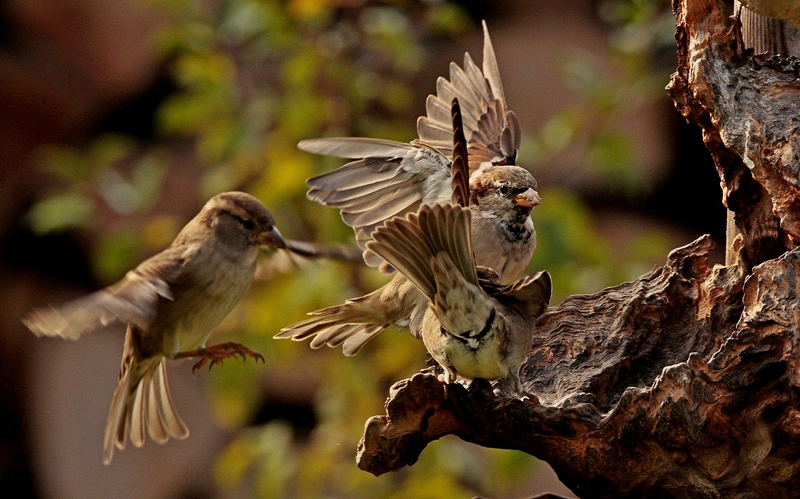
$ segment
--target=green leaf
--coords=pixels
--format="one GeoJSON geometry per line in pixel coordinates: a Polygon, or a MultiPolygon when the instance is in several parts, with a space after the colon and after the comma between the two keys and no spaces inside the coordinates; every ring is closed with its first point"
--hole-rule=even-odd
{"type": "Polygon", "coordinates": [[[75,228],[89,227],[93,221],[94,209],[94,203],[89,197],[76,193],[66,193],[52,196],[35,204],[29,213],[27,218],[31,228],[35,234],[41,235],[56,231],[60,231],[75,228]]]}

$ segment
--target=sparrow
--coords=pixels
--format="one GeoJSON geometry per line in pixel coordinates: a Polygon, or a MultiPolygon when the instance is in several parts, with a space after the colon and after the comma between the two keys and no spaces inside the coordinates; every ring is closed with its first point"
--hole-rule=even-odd
{"type": "Polygon", "coordinates": [[[165,443],[169,438],[184,439],[190,432],[175,410],[168,387],[165,360],[190,357],[199,358],[193,369],[198,369],[207,363],[212,366],[231,356],[251,357],[264,360],[259,354],[237,343],[231,342],[205,347],[209,336],[245,294],[253,279],[260,247],[286,248],[286,243],[275,225],[273,216],[259,200],[243,192],[226,192],[211,198],[195,218],[183,228],[168,248],[143,262],[118,282],[106,288],[58,307],[36,309],[22,320],[36,336],[58,337],[75,340],[85,334],[116,322],[127,324],[119,380],[113,396],[105,430],[103,463],[107,465],[111,463],[115,446],[123,451],[129,436],[134,446],[142,447],[147,433],[156,443],[165,443]]]}
{"type": "MultiPolygon", "coordinates": [[[[519,121],[513,111],[508,110],[493,46],[484,21],[483,72],[473,61],[468,52],[464,56],[464,69],[454,63],[450,63],[450,81],[442,77],[437,79],[437,95],[429,95],[426,101],[427,115],[416,120],[419,139],[406,143],[371,138],[339,137],[303,140],[297,145],[301,150],[348,159],[359,158],[333,171],[307,180],[309,199],[341,210],[343,221],[354,229],[358,246],[363,250],[366,264],[388,270],[381,259],[364,247],[372,231],[391,217],[416,211],[421,204],[448,203],[452,194],[451,173],[453,139],[451,104],[457,98],[461,108],[464,134],[468,141],[470,183],[478,199],[487,196],[515,198],[519,194],[526,193],[518,200],[529,209],[540,202],[535,180],[526,169],[515,166],[521,137],[519,121]],[[507,184],[513,181],[523,182],[513,187],[507,184]]],[[[517,245],[514,263],[508,264],[501,250],[478,255],[479,264],[498,270],[504,282],[513,282],[524,270],[535,248],[535,232],[524,208],[522,220],[510,220],[498,230],[510,244],[517,245]],[[493,256],[500,256],[502,262],[495,262],[493,256]],[[516,227],[520,221],[524,227],[516,227]]],[[[486,218],[500,219],[504,213],[493,213],[486,218]]],[[[486,209],[494,206],[487,200],[486,209]]]]}
{"type": "MultiPolygon", "coordinates": [[[[466,151],[468,203],[473,212],[472,220],[477,264],[497,270],[501,283],[511,283],[522,275],[536,247],[536,235],[530,213],[540,202],[536,180],[526,169],[515,165],[521,134],[519,123],[514,113],[507,108],[493,46],[484,21],[483,73],[466,52],[463,67],[450,63],[450,81],[440,77],[437,81],[437,95],[429,95],[426,102],[427,115],[419,118],[417,124],[419,138],[409,144],[370,138],[326,138],[301,141],[298,146],[305,151],[347,158],[361,158],[333,171],[308,180],[310,199],[341,210],[343,220],[354,229],[357,243],[367,264],[388,272],[391,267],[366,247],[375,229],[392,217],[416,211],[423,204],[448,203],[455,188],[452,172],[454,141],[464,142],[466,151]],[[453,126],[452,101],[459,101],[459,125],[453,126]],[[457,127],[462,131],[460,140],[453,136],[457,127]]],[[[310,313],[313,317],[283,329],[274,337],[301,340],[312,337],[311,348],[342,346],[344,355],[355,355],[371,338],[390,325],[415,331],[427,301],[402,276],[397,274],[388,284],[367,295],[310,313]]]]}
{"type": "Polygon", "coordinates": [[[374,231],[367,248],[393,266],[412,283],[428,301],[418,333],[430,354],[444,368],[444,383],[455,382],[457,375],[467,378],[504,379],[519,396],[523,393],[518,371],[531,349],[533,322],[544,313],[550,301],[551,283],[549,274],[545,271],[526,277],[510,285],[500,284],[497,271],[484,267],[477,267],[473,253],[471,231],[471,210],[461,205],[424,205],[415,213],[393,218],[374,231]]]}

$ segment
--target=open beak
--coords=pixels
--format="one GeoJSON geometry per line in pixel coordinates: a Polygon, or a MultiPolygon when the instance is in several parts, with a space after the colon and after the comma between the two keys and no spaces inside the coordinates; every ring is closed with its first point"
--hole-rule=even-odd
{"type": "Polygon", "coordinates": [[[273,227],[270,231],[266,232],[262,232],[256,237],[260,245],[276,248],[283,249],[287,247],[286,243],[277,228],[273,227]]]}
{"type": "Polygon", "coordinates": [[[532,188],[528,188],[527,190],[516,196],[513,200],[516,205],[528,208],[532,208],[538,205],[541,200],[539,195],[537,191],[532,188]]]}

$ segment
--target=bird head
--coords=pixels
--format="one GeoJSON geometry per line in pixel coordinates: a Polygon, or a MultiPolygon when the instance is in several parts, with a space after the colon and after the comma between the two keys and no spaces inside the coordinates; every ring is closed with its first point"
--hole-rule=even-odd
{"type": "Polygon", "coordinates": [[[221,241],[231,245],[244,245],[250,247],[264,246],[285,249],[286,244],[277,228],[273,217],[269,210],[256,198],[243,192],[227,192],[218,195],[208,201],[200,214],[221,241]]]}
{"type": "Polygon", "coordinates": [[[541,200],[537,189],[538,185],[534,177],[525,169],[518,166],[504,165],[487,168],[479,175],[471,180],[470,190],[471,194],[470,204],[476,206],[479,210],[498,217],[511,223],[524,223],[534,207],[538,205],[541,200]]]}

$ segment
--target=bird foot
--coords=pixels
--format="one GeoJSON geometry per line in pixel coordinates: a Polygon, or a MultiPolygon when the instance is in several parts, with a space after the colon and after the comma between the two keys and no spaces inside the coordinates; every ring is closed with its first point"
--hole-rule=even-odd
{"type": "Polygon", "coordinates": [[[248,355],[258,361],[265,362],[264,356],[238,343],[232,342],[227,342],[191,351],[181,352],[175,354],[174,359],[197,357],[201,357],[192,368],[193,373],[200,369],[207,363],[209,363],[209,371],[215,364],[221,364],[224,359],[236,356],[240,356],[245,361],[248,355]]]}

